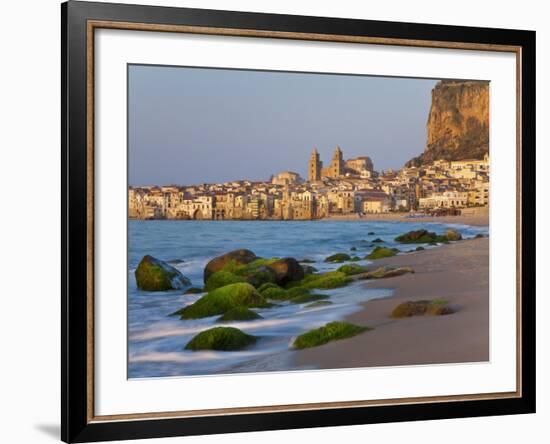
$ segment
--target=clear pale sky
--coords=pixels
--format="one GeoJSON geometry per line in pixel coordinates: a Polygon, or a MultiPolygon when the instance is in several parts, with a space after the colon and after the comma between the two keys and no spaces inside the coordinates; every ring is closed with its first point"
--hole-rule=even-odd
{"type": "Polygon", "coordinates": [[[434,80],[341,75],[130,65],[129,70],[128,120],[129,124],[129,185],[213,183],[239,179],[266,180],[273,174],[286,170],[295,171],[306,177],[308,158],[316,146],[326,166],[336,145],[340,145],[345,157],[370,156],[376,170],[402,167],[405,162],[423,151],[426,138],[426,125],[434,80]]]}

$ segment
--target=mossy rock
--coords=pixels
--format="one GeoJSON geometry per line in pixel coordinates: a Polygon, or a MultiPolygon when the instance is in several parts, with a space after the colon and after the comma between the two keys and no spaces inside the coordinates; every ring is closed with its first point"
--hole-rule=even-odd
{"type": "Polygon", "coordinates": [[[333,305],[333,302],[332,302],[328,300],[319,300],[315,302],[313,302],[305,306],[305,308],[315,308],[324,306],[333,305]]]}
{"type": "Polygon", "coordinates": [[[310,290],[306,288],[299,286],[295,287],[294,287],[287,289],[287,293],[289,298],[293,298],[308,294],[310,293],[310,290]]]}
{"type": "Polygon", "coordinates": [[[304,295],[297,296],[290,299],[289,300],[290,303],[296,304],[300,304],[318,301],[328,299],[329,297],[328,295],[316,294],[302,294],[304,295]]]}
{"type": "Polygon", "coordinates": [[[279,289],[282,288],[278,285],[274,283],[267,283],[263,284],[257,289],[259,293],[263,293],[263,291],[264,291],[271,288],[279,289]]]}
{"type": "Polygon", "coordinates": [[[210,275],[206,282],[204,287],[205,291],[210,292],[218,288],[223,287],[227,285],[246,281],[245,277],[237,276],[236,274],[226,271],[219,271],[210,275]]]}
{"type": "Polygon", "coordinates": [[[223,269],[226,271],[230,271],[238,275],[247,277],[251,275],[263,270],[271,264],[279,261],[279,258],[257,258],[250,263],[243,265],[239,265],[229,261],[223,269]]]}
{"type": "Polygon", "coordinates": [[[351,259],[350,255],[349,255],[345,253],[336,253],[326,258],[324,262],[331,263],[339,263],[343,262],[348,261],[351,259]]]}
{"type": "Polygon", "coordinates": [[[273,261],[268,264],[269,269],[273,270],[275,273],[275,281],[280,285],[284,285],[292,281],[298,281],[302,279],[305,275],[304,268],[299,263],[296,259],[288,257],[289,258],[284,258],[273,261]]]}
{"type": "Polygon", "coordinates": [[[352,337],[372,329],[369,327],[363,326],[359,326],[349,323],[336,321],[326,324],[325,326],[312,330],[300,335],[294,340],[293,347],[297,349],[302,349],[319,346],[335,340],[340,340],[352,337]]]}
{"type": "Polygon", "coordinates": [[[231,351],[240,350],[253,344],[257,341],[257,337],[247,334],[236,328],[230,327],[215,327],[199,333],[185,346],[185,349],[194,351],[203,350],[231,351]]]}
{"type": "Polygon", "coordinates": [[[301,287],[308,290],[313,289],[330,289],[342,287],[348,285],[351,281],[345,273],[338,271],[327,272],[327,273],[307,275],[300,281],[295,283],[291,283],[288,288],[301,287]]]}
{"type": "Polygon", "coordinates": [[[304,275],[306,275],[313,274],[318,272],[318,269],[310,265],[302,265],[302,267],[304,271],[304,275]]]}
{"type": "Polygon", "coordinates": [[[361,258],[357,256],[352,256],[354,257],[351,257],[349,261],[352,262],[357,262],[361,261],[361,258]]]}
{"type": "Polygon", "coordinates": [[[366,256],[366,259],[373,260],[395,256],[399,251],[398,249],[392,248],[376,246],[374,249],[370,254],[366,256]]]}
{"type": "Polygon", "coordinates": [[[222,270],[231,272],[236,268],[254,261],[259,258],[251,251],[246,249],[238,249],[217,257],[208,262],[204,269],[203,276],[205,284],[211,274],[222,270]]]}
{"type": "Polygon", "coordinates": [[[449,306],[447,301],[440,299],[433,300],[408,301],[400,304],[394,308],[391,314],[391,317],[396,318],[402,318],[415,316],[432,315],[444,315],[451,314],[455,312],[453,308],[449,306]]]}
{"type": "Polygon", "coordinates": [[[307,295],[311,292],[307,289],[302,287],[295,287],[288,289],[284,289],[280,287],[276,286],[277,287],[269,287],[264,289],[261,293],[266,299],[279,300],[287,300],[307,295]]]}
{"type": "Polygon", "coordinates": [[[262,316],[246,307],[236,307],[231,309],[225,313],[219,318],[218,317],[217,322],[247,321],[251,320],[262,319],[262,316]]]}
{"type": "Polygon", "coordinates": [[[265,307],[269,306],[263,296],[251,285],[247,283],[236,283],[221,287],[207,294],[192,304],[182,308],[173,314],[180,315],[181,319],[196,319],[223,314],[236,307],[265,307]]]}
{"type": "Polygon", "coordinates": [[[389,268],[381,267],[373,271],[368,272],[366,278],[369,279],[379,279],[395,277],[401,275],[410,273],[414,273],[413,269],[409,267],[389,268]]]}
{"type": "Polygon", "coordinates": [[[462,240],[462,236],[461,233],[456,230],[452,229],[447,229],[445,233],[445,237],[450,241],[458,241],[462,240]]]}
{"type": "Polygon", "coordinates": [[[143,257],[135,271],[136,284],[139,289],[147,291],[164,291],[183,288],[190,285],[191,281],[178,270],[165,262],[148,255],[143,257]]]}
{"type": "Polygon", "coordinates": [[[275,271],[270,267],[266,266],[262,266],[257,269],[253,272],[249,273],[246,277],[246,281],[252,285],[257,288],[266,283],[273,283],[277,282],[277,276],[275,271]]]}
{"type": "Polygon", "coordinates": [[[204,292],[206,291],[202,288],[195,287],[191,287],[185,291],[184,294],[199,294],[204,292]]]}
{"type": "Polygon", "coordinates": [[[363,273],[368,271],[368,267],[355,264],[347,264],[340,266],[337,270],[338,272],[342,272],[343,273],[347,276],[355,275],[356,274],[363,273]]]}
{"type": "Polygon", "coordinates": [[[285,300],[289,298],[287,290],[286,290],[282,288],[279,287],[275,288],[268,288],[264,290],[261,294],[264,298],[268,299],[279,300],[285,300]]]}
{"type": "Polygon", "coordinates": [[[400,235],[395,238],[395,241],[402,243],[434,243],[447,241],[447,237],[443,235],[438,235],[434,232],[430,232],[424,229],[418,230],[410,231],[404,234],[400,235]]]}

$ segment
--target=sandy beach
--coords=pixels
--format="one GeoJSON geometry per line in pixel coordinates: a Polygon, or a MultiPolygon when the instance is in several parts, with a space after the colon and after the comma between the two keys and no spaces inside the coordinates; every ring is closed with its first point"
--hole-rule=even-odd
{"type": "Polygon", "coordinates": [[[408,266],[414,269],[415,273],[377,281],[365,281],[364,288],[390,288],[395,291],[392,297],[365,302],[362,310],[348,317],[346,321],[359,325],[369,325],[375,329],[349,339],[332,342],[322,346],[295,352],[293,360],[298,368],[342,368],[489,361],[489,238],[462,241],[437,248],[394,257],[376,261],[376,265],[393,267],[408,266]],[[388,316],[394,307],[405,301],[437,298],[446,300],[457,309],[457,313],[441,316],[418,316],[401,319],[393,319],[388,316]]]}
{"type": "Polygon", "coordinates": [[[420,216],[410,217],[408,213],[390,213],[368,214],[364,214],[360,216],[357,214],[341,216],[332,216],[325,219],[336,221],[340,220],[353,221],[360,221],[385,222],[389,221],[410,222],[426,222],[449,223],[463,224],[475,226],[485,226],[489,225],[489,212],[487,207],[483,208],[479,208],[469,213],[452,216],[420,216]]]}

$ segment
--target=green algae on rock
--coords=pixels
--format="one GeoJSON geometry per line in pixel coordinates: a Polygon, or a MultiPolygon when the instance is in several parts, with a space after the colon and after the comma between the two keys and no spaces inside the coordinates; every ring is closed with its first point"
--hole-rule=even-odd
{"type": "Polygon", "coordinates": [[[370,254],[365,257],[365,259],[373,260],[390,257],[394,256],[398,254],[399,250],[394,248],[382,247],[378,246],[374,248],[374,249],[370,254]]]}
{"type": "Polygon", "coordinates": [[[349,255],[345,253],[337,253],[327,257],[324,261],[324,262],[331,263],[339,263],[343,262],[348,261],[351,259],[350,255],[349,255]]]}
{"type": "Polygon", "coordinates": [[[447,300],[438,299],[430,300],[408,301],[400,304],[395,307],[391,313],[391,317],[396,318],[400,318],[416,316],[431,315],[446,315],[455,313],[455,310],[449,306],[447,300]]]}
{"type": "Polygon", "coordinates": [[[334,321],[323,326],[309,331],[296,337],[293,343],[293,347],[297,349],[302,349],[320,346],[332,341],[344,339],[352,337],[364,332],[371,330],[372,328],[365,326],[359,326],[346,322],[334,321]]]}
{"type": "Polygon", "coordinates": [[[269,305],[261,294],[251,285],[247,283],[236,283],[221,287],[205,295],[192,304],[184,307],[173,314],[179,315],[183,319],[195,319],[224,314],[228,311],[236,307],[268,307],[269,305]]]}
{"type": "Polygon", "coordinates": [[[257,341],[257,337],[247,334],[236,328],[230,327],[215,327],[199,333],[185,346],[185,349],[194,351],[203,350],[231,351],[240,350],[253,344],[257,341]]]}
{"type": "Polygon", "coordinates": [[[244,321],[262,319],[262,316],[246,307],[236,307],[231,309],[217,319],[217,322],[223,322],[244,321]]]}
{"type": "Polygon", "coordinates": [[[190,285],[190,280],[186,277],[178,270],[165,262],[148,255],[143,257],[135,271],[136,284],[139,289],[147,291],[164,291],[183,288],[190,285]]]}

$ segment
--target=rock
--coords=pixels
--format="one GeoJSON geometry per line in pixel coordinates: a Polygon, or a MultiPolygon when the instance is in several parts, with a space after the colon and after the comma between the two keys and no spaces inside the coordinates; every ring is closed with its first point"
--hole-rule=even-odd
{"type": "Polygon", "coordinates": [[[346,264],[341,266],[336,270],[343,273],[347,276],[349,276],[361,273],[367,272],[368,270],[366,266],[362,266],[355,264],[346,264]]]}
{"type": "Polygon", "coordinates": [[[350,279],[354,281],[358,280],[373,279],[378,279],[394,277],[409,273],[414,273],[413,269],[409,267],[401,267],[393,269],[384,267],[381,267],[375,270],[356,274],[350,276],[350,279]]]}
{"type": "Polygon", "coordinates": [[[352,262],[357,262],[361,261],[361,258],[357,256],[354,256],[350,258],[349,261],[352,262]]]}
{"type": "Polygon", "coordinates": [[[184,294],[199,294],[204,292],[206,291],[202,288],[195,287],[191,287],[185,291],[184,294]]]}
{"type": "Polygon", "coordinates": [[[400,251],[394,248],[382,247],[378,246],[374,248],[374,249],[370,254],[365,257],[365,259],[373,260],[390,257],[394,256],[400,251]]]}
{"type": "Polygon", "coordinates": [[[207,350],[230,351],[243,349],[257,341],[257,337],[245,333],[238,329],[231,327],[214,327],[197,334],[184,348],[188,350],[207,350]]]}
{"type": "Polygon", "coordinates": [[[170,259],[172,260],[167,260],[166,263],[175,265],[180,264],[185,262],[184,260],[180,259],[170,259]]]}
{"type": "Polygon", "coordinates": [[[375,238],[377,239],[372,240],[372,243],[382,243],[385,241],[380,238],[375,238]]]}
{"type": "Polygon", "coordinates": [[[244,321],[262,319],[262,316],[246,307],[235,307],[227,312],[217,319],[217,322],[223,322],[244,321]]]}
{"type": "Polygon", "coordinates": [[[476,234],[474,238],[477,239],[486,237],[482,234],[480,233],[479,233],[477,234],[476,234]]]}
{"type": "Polygon", "coordinates": [[[268,307],[266,300],[253,286],[247,283],[236,283],[221,287],[205,295],[191,305],[185,306],[173,314],[178,315],[183,319],[195,319],[224,314],[228,311],[236,307],[268,307]]]}
{"type": "Polygon", "coordinates": [[[416,247],[415,251],[424,251],[425,249],[425,248],[421,246],[417,246],[419,247],[416,247]]]}
{"type": "Polygon", "coordinates": [[[246,277],[246,281],[252,285],[257,288],[266,283],[273,283],[277,282],[277,275],[276,271],[269,266],[262,266],[249,273],[246,277]]]}
{"type": "Polygon", "coordinates": [[[328,299],[329,297],[328,295],[316,294],[306,294],[298,296],[289,299],[290,304],[291,303],[296,304],[301,304],[311,302],[328,299]]]}
{"type": "Polygon", "coordinates": [[[295,287],[288,289],[284,289],[276,285],[271,284],[267,284],[259,288],[260,293],[264,298],[274,300],[288,300],[310,294],[310,290],[302,287],[295,287]]]}
{"type": "Polygon", "coordinates": [[[302,265],[303,271],[304,269],[304,274],[307,275],[311,274],[319,272],[318,271],[318,269],[310,265],[302,265]]]}
{"type": "Polygon", "coordinates": [[[211,274],[224,269],[224,271],[232,271],[231,269],[225,269],[234,266],[245,265],[259,258],[251,251],[246,249],[238,249],[217,257],[208,262],[204,270],[203,277],[205,284],[211,274]]]}
{"type": "Polygon", "coordinates": [[[438,235],[433,232],[429,232],[424,229],[419,230],[414,230],[396,237],[395,241],[402,243],[429,243],[442,242],[447,241],[447,237],[438,235]]]}
{"type": "Polygon", "coordinates": [[[376,233],[371,231],[366,234],[368,235],[376,235],[374,234],[376,233]]]}
{"type": "Polygon", "coordinates": [[[344,253],[337,253],[330,256],[325,259],[325,262],[330,263],[339,263],[350,260],[351,258],[348,254],[344,253]]]}
{"type": "Polygon", "coordinates": [[[143,257],[135,271],[136,284],[139,289],[147,291],[165,291],[175,289],[181,289],[190,285],[190,280],[186,277],[178,270],[165,262],[148,255],[143,257]]]}
{"type": "Polygon", "coordinates": [[[206,282],[204,287],[205,291],[210,292],[218,288],[223,287],[227,285],[242,282],[246,282],[245,278],[226,271],[219,271],[210,275],[206,282]]]}
{"type": "Polygon", "coordinates": [[[290,291],[294,287],[301,287],[308,290],[313,289],[331,289],[341,287],[348,285],[351,281],[344,273],[337,271],[327,272],[327,273],[307,275],[300,281],[291,283],[290,291]]]}
{"type": "Polygon", "coordinates": [[[321,327],[309,331],[296,337],[292,345],[294,349],[302,349],[319,346],[335,340],[339,340],[355,336],[366,331],[372,330],[372,328],[365,326],[358,326],[350,323],[337,321],[335,322],[331,322],[321,327]]]}
{"type": "Polygon", "coordinates": [[[353,245],[350,249],[350,251],[357,251],[357,248],[354,246],[353,245]]]}
{"type": "Polygon", "coordinates": [[[263,290],[260,294],[265,298],[267,299],[278,300],[285,300],[289,298],[287,290],[284,289],[278,286],[274,286],[276,287],[268,287],[263,290]]]}
{"type": "Polygon", "coordinates": [[[450,241],[457,241],[462,240],[462,236],[461,233],[453,229],[448,229],[445,234],[445,237],[450,241]]]}
{"type": "Polygon", "coordinates": [[[284,285],[292,281],[297,281],[303,279],[305,275],[303,267],[299,264],[297,260],[293,258],[284,258],[268,264],[270,265],[267,266],[275,272],[275,282],[281,285],[284,285]]]}
{"type": "Polygon", "coordinates": [[[437,300],[431,300],[408,301],[400,304],[394,308],[390,317],[397,318],[428,315],[444,315],[451,314],[455,312],[453,308],[449,306],[447,301],[435,299],[437,300]]]}
{"type": "Polygon", "coordinates": [[[304,258],[298,261],[302,264],[303,263],[307,264],[311,263],[315,263],[315,261],[311,259],[307,258],[304,258]]]}

